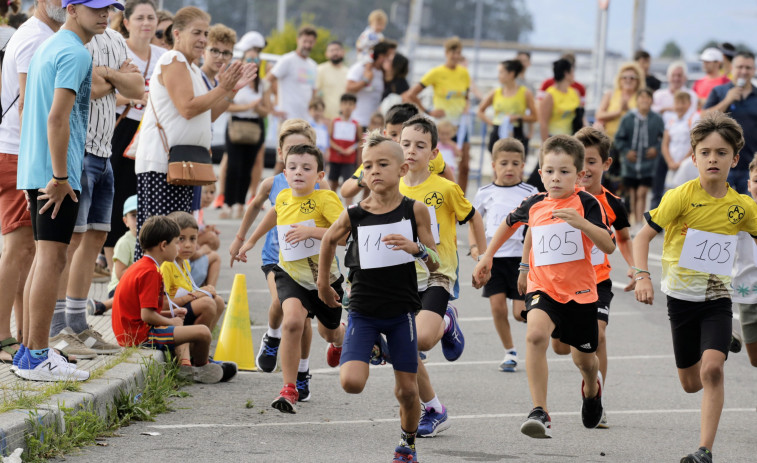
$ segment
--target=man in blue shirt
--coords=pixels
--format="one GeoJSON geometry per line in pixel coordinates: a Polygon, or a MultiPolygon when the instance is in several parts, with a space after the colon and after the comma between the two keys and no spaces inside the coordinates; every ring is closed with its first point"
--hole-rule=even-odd
{"type": "Polygon", "coordinates": [[[24,338],[16,371],[17,375],[27,380],[48,381],[70,380],[81,381],[89,379],[89,372],[77,369],[48,347],[48,335],[60,277],[66,262],[66,255],[73,231],[78,211],[78,196],[81,190],[80,180],[87,130],[90,101],[92,56],[84,46],[93,36],[104,32],[108,24],[108,15],[111,7],[124,8],[115,0],[62,0],[62,6],[66,8],[67,18],[60,31],[43,43],[37,50],[31,61],[28,72],[19,153],[17,188],[26,191],[30,208],[34,238],[36,243],[36,254],[27,283],[27,297],[25,301],[29,309],[29,338],[24,338]]]}
{"type": "Polygon", "coordinates": [[[704,106],[705,112],[718,111],[730,114],[741,126],[744,132],[745,144],[739,155],[739,160],[736,168],[730,170],[728,181],[730,186],[742,194],[747,194],[747,180],[749,175],[748,166],[757,151],[757,91],[752,84],[752,80],[755,75],[755,55],[750,52],[743,51],[736,54],[732,62],[732,70],[734,81],[714,88],[709,95],[704,106]]]}

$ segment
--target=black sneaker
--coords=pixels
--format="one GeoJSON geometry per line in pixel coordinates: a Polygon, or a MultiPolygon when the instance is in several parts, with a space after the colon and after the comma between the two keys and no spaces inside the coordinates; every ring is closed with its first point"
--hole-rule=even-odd
{"type": "Polygon", "coordinates": [[[713,463],[712,455],[711,451],[704,447],[700,447],[697,451],[684,457],[680,461],[680,463],[713,463]]]}
{"type": "Polygon", "coordinates": [[[547,412],[544,411],[542,407],[535,407],[529,414],[526,421],[521,425],[521,432],[526,435],[533,438],[551,438],[551,420],[547,412]]]}
{"type": "Polygon", "coordinates": [[[581,413],[582,421],[584,426],[589,429],[594,429],[599,425],[603,417],[604,411],[602,400],[602,376],[599,371],[597,380],[598,384],[598,391],[596,396],[592,398],[586,398],[583,391],[584,383],[582,380],[581,389],[583,403],[581,413]]]}
{"type": "Polygon", "coordinates": [[[732,334],[731,343],[730,341],[729,351],[733,353],[739,353],[742,349],[742,341],[739,335],[735,332],[732,334]]]}
{"type": "Polygon", "coordinates": [[[210,362],[215,363],[221,365],[223,371],[223,375],[220,382],[227,382],[231,379],[237,374],[238,368],[236,362],[225,362],[217,361],[210,357],[209,360],[210,362]]]}
{"type": "Polygon", "coordinates": [[[306,402],[310,400],[311,394],[309,386],[312,375],[310,375],[309,370],[305,372],[298,372],[296,384],[296,388],[299,394],[298,401],[302,402],[306,402]]]}
{"type": "Polygon", "coordinates": [[[275,371],[277,360],[277,355],[281,339],[280,338],[270,337],[266,334],[264,334],[256,360],[257,367],[262,371],[269,373],[275,371]]]}

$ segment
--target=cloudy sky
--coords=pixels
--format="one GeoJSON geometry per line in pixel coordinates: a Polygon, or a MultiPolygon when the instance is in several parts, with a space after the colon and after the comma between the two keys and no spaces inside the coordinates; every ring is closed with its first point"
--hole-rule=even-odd
{"type": "MultiPolygon", "coordinates": [[[[659,55],[665,43],[671,39],[677,42],[688,58],[696,59],[696,53],[704,43],[711,39],[736,43],[742,42],[757,50],[757,36],[754,32],[757,21],[757,2],[749,0],[647,0],[646,23],[644,46],[653,56],[659,55]]],[[[591,48],[594,43],[598,0],[525,0],[534,20],[534,29],[529,38],[529,42],[535,45],[566,45],[591,48]]],[[[630,49],[633,0],[610,0],[608,36],[608,49],[628,55],[630,49]]]]}

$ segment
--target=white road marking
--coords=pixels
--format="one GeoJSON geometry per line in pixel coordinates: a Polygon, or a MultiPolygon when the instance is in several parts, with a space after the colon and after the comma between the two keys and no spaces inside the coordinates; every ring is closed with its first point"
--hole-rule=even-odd
{"type": "MultiPolygon", "coordinates": [[[[147,427],[155,429],[187,429],[210,428],[239,428],[303,426],[344,425],[369,424],[399,422],[399,417],[385,418],[354,420],[317,421],[295,422],[278,422],[227,424],[181,424],[159,425],[148,425],[147,427]]],[[[701,409],[649,409],[647,410],[612,410],[611,415],[648,415],[653,414],[657,415],[670,414],[701,413],[701,409]]],[[[523,418],[525,413],[508,413],[504,414],[449,415],[449,420],[468,420],[512,418],[523,418]]],[[[722,413],[738,413],[753,412],[754,408],[727,408],[722,410],[722,413]]],[[[581,412],[550,412],[550,416],[578,416],[581,412]]]]}

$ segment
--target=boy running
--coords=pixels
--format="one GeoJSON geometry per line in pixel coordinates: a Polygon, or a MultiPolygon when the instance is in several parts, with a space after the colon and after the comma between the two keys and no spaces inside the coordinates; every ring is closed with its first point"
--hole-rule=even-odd
{"type": "Polygon", "coordinates": [[[731,278],[738,232],[743,231],[757,238],[757,204],[748,196],[738,194],[727,182],[729,172],[739,161],[739,152],[745,144],[741,127],[731,118],[719,112],[707,113],[691,130],[691,141],[694,162],[699,172],[699,177],[667,192],[657,208],[645,213],[646,223],[634,240],[634,260],[638,266],[635,292],[637,301],[652,305],[654,298],[654,290],[648,266],[649,243],[659,232],[666,231],[663,245],[661,291],[667,295],[667,304],[672,333],[675,359],[681,385],[686,393],[695,393],[703,389],[699,449],[681,459],[681,463],[711,463],[713,445],[724,401],[724,365],[731,342],[732,317],[731,278]]]}
{"type": "MultiPolygon", "coordinates": [[[[528,197],[539,192],[536,188],[522,181],[525,162],[525,149],[521,142],[513,138],[504,138],[497,141],[492,148],[492,167],[494,171],[494,183],[480,187],[472,203],[485,220],[485,231],[487,242],[490,242],[497,229],[506,216],[528,197]]],[[[507,298],[512,300],[513,317],[519,321],[524,321],[520,313],[525,309],[524,296],[518,292],[517,283],[523,247],[524,231],[518,230],[494,255],[492,270],[492,277],[483,288],[483,296],[489,298],[495,327],[505,350],[505,358],[499,366],[501,372],[515,372],[518,364],[517,352],[514,346],[508,317],[507,298]]],[[[480,252],[475,242],[475,237],[469,232],[470,252],[473,259],[478,260],[480,252]]]]}
{"type": "MultiPolygon", "coordinates": [[[[278,398],[272,402],[272,407],[286,413],[296,413],[295,405],[299,395],[295,383],[297,376],[297,365],[301,351],[301,340],[304,326],[309,323],[308,318],[318,317],[318,332],[330,344],[326,360],[332,368],[338,365],[345,330],[341,323],[341,308],[328,307],[318,297],[316,283],[319,260],[319,242],[328,229],[338,218],[344,208],[335,193],[329,190],[315,190],[316,184],[324,180],[323,157],[318,149],[310,145],[296,145],[287,152],[284,161],[284,172],[290,187],[281,191],[276,199],[276,205],[266,215],[251,236],[240,249],[236,259],[247,262],[246,252],[265,234],[276,226],[280,245],[279,262],[272,270],[283,312],[282,336],[280,345],[282,354],[281,363],[284,385],[278,398]]],[[[339,273],[337,261],[334,257],[330,262],[328,280],[341,299],[343,278],[339,273]]]]}
{"type": "Polygon", "coordinates": [[[591,249],[596,245],[603,253],[613,253],[615,245],[607,227],[601,205],[592,195],[576,188],[577,181],[584,176],[584,146],[574,138],[563,134],[546,139],[541,151],[539,172],[547,192],[529,197],[503,221],[473,273],[474,285],[480,288],[489,278],[494,254],[520,225],[528,225],[533,236],[533,245],[526,268],[530,268],[526,298],[527,335],[526,363],[530,391],[534,407],[521,427],[521,432],[533,438],[551,438],[551,420],[548,413],[547,402],[548,369],[546,356],[550,335],[571,346],[572,357],[582,376],[582,423],[589,429],[597,427],[603,414],[601,376],[598,372],[598,360],[595,352],[598,344],[597,321],[597,294],[596,277],[591,261],[591,249]]]}
{"type": "MultiPolygon", "coordinates": [[[[457,272],[458,268],[456,223],[464,224],[469,222],[479,249],[486,249],[483,221],[480,215],[466,198],[458,185],[437,175],[432,175],[428,168],[429,162],[438,155],[437,143],[438,139],[436,127],[432,121],[422,116],[416,116],[403,124],[401,144],[409,168],[407,173],[400,182],[400,193],[421,203],[429,209],[434,240],[438,245],[440,264],[438,269],[431,272],[421,264],[417,265],[418,283],[423,309],[417,314],[418,351],[429,351],[441,340],[443,353],[448,362],[456,360],[463,354],[464,338],[457,321],[457,310],[448,302],[458,296],[457,272]]],[[[439,400],[431,384],[428,372],[421,362],[418,367],[419,394],[424,406],[418,432],[419,437],[431,437],[449,428],[446,409],[439,400]]]]}
{"type": "Polygon", "coordinates": [[[418,355],[414,313],[421,309],[414,258],[421,259],[430,270],[438,269],[438,262],[433,256],[435,248],[428,209],[421,203],[405,197],[399,191],[400,178],[408,171],[401,146],[375,131],[368,136],[363,152],[365,180],[371,194],[363,201],[343,212],[325,235],[321,247],[318,284],[320,299],[329,306],[340,307],[340,301],[328,282],[329,263],[334,257],[337,244],[351,233],[352,238],[345,259],[345,265],[350,268],[349,279],[352,283],[350,311],[341,359],[340,378],[343,389],[348,393],[358,394],[363,391],[369,375],[369,361],[373,347],[373,341],[380,334],[386,335],[395,374],[395,394],[400,405],[401,438],[394,455],[394,462],[416,462],[415,440],[420,413],[417,379],[418,355]]]}

